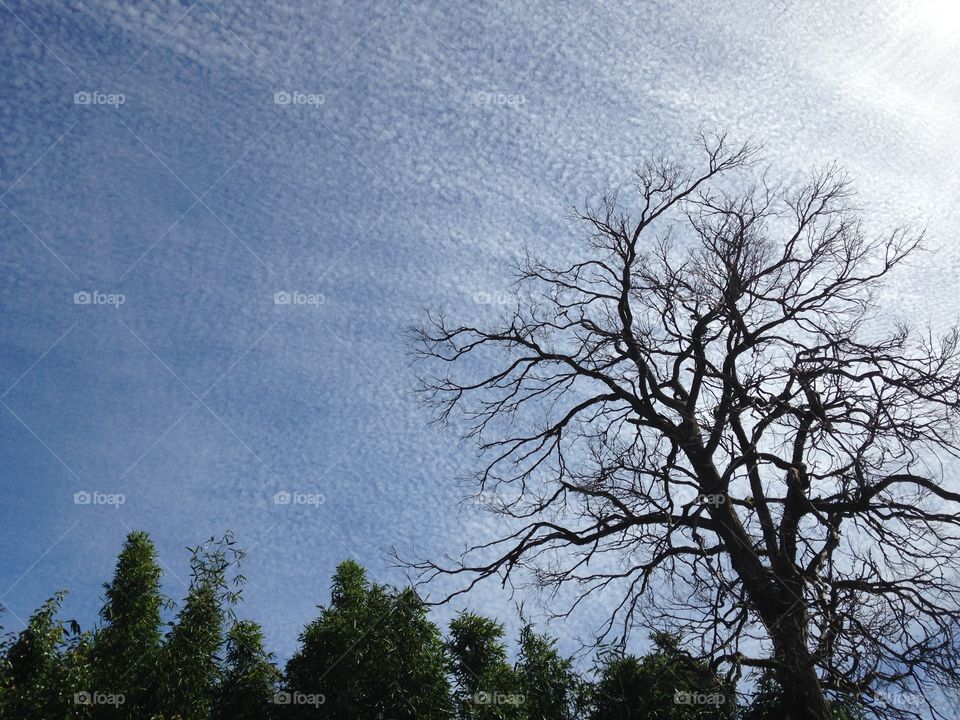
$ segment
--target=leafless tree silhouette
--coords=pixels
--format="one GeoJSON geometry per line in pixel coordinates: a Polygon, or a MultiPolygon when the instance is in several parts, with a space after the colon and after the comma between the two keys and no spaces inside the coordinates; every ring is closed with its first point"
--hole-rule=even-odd
{"type": "Polygon", "coordinates": [[[830,697],[853,699],[876,715],[891,717],[943,716],[930,699],[933,687],[958,686],[960,609],[960,494],[947,489],[940,461],[956,456],[960,369],[957,331],[916,333],[880,314],[875,293],[890,273],[921,247],[922,234],[901,227],[875,238],[863,228],[847,177],[835,166],[819,170],[799,187],[772,183],[751,146],[730,147],[723,136],[702,137],[706,161],[698,173],[662,158],[637,171],[632,210],[615,194],[575,214],[588,230],[584,254],[562,266],[527,257],[518,263],[518,302],[491,327],[469,327],[432,314],[416,334],[415,347],[424,363],[421,392],[439,421],[456,421],[482,450],[477,489],[509,530],[474,545],[452,562],[413,562],[426,582],[442,573],[463,577],[462,593],[483,579],[527,577],[549,592],[572,586],[576,599],[556,612],[563,616],[599,592],[616,602],[601,633],[623,638],[640,618],[692,628],[713,664],[738,680],[746,668],[772,670],[782,685],[791,718],[825,720],[830,697]]]}

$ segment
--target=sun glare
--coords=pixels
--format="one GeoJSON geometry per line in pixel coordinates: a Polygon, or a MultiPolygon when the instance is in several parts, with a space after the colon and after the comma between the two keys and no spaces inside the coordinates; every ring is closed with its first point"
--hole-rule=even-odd
{"type": "Polygon", "coordinates": [[[960,35],[960,0],[908,0],[903,5],[903,13],[908,24],[913,26],[926,36],[939,42],[946,42],[955,41],[960,35]]]}

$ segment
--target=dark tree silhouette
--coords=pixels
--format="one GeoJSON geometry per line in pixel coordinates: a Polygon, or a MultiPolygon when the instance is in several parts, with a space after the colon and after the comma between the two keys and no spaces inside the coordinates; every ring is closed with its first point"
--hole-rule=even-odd
{"type": "MultiPolygon", "coordinates": [[[[783,690],[769,671],[761,675],[752,695],[750,704],[742,708],[737,717],[741,720],[779,720],[786,715],[783,690]]],[[[831,711],[833,720],[865,720],[864,708],[858,703],[849,704],[840,699],[831,703],[831,711]]]]}
{"type": "Polygon", "coordinates": [[[637,196],[630,211],[616,194],[577,214],[589,232],[582,254],[555,264],[528,257],[518,263],[517,305],[491,325],[462,325],[433,314],[417,332],[416,349],[426,362],[421,390],[439,420],[460,423],[484,454],[477,489],[508,527],[449,562],[416,562],[426,581],[441,572],[464,576],[461,593],[489,576],[520,581],[523,574],[546,590],[575,586],[577,600],[557,611],[561,616],[600,590],[617,605],[601,632],[627,633],[642,613],[653,627],[684,626],[702,639],[701,651],[734,680],[747,668],[773,670],[783,690],[783,707],[793,720],[828,718],[830,696],[852,698],[888,715],[921,716],[917,706],[896,708],[898,694],[958,683],[960,495],[948,489],[937,461],[957,455],[958,333],[918,333],[879,317],[875,290],[920,247],[922,235],[901,227],[875,237],[863,228],[847,177],[836,167],[822,168],[800,186],[770,183],[751,146],[729,147],[722,137],[704,138],[705,164],[696,173],[664,158],[645,165],[636,175],[637,196]]]}

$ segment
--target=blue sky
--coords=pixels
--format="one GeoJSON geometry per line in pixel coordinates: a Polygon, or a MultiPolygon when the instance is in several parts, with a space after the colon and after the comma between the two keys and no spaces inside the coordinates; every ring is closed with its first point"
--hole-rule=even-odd
{"type": "MultiPolygon", "coordinates": [[[[782,176],[793,178],[822,162],[840,161],[855,177],[872,224],[903,220],[925,223],[938,255],[887,291],[897,310],[920,322],[956,320],[960,173],[960,13],[943,1],[871,3],[869,10],[815,2],[730,3],[429,3],[69,2],[54,4],[0,0],[3,102],[0,106],[0,302],[4,319],[0,352],[0,548],[0,600],[8,609],[2,623],[13,631],[57,588],[71,589],[65,612],[90,626],[122,539],[130,528],[147,529],[157,542],[169,594],[181,598],[187,570],[185,547],[229,527],[248,551],[245,615],[261,621],[280,656],[291,653],[299,630],[328,596],[329,577],[337,561],[354,556],[381,580],[402,581],[382,549],[437,556],[488,530],[492,521],[458,503],[464,492],[455,479],[472,467],[472,452],[431,426],[414,399],[404,331],[431,306],[471,319],[493,310],[476,300],[507,291],[505,267],[526,246],[549,255],[574,251],[577,233],[564,219],[568,209],[596,191],[630,181],[630,170],[651,153],[687,153],[697,130],[723,128],[738,139],[759,138],[782,176]],[[323,498],[323,502],[274,503],[278,491],[323,498]],[[89,505],[74,502],[82,492],[99,493],[89,505]]],[[[474,593],[468,604],[509,617],[511,599],[491,586],[474,593]]],[[[590,627],[591,609],[579,623],[554,630],[567,640],[590,627]]]]}

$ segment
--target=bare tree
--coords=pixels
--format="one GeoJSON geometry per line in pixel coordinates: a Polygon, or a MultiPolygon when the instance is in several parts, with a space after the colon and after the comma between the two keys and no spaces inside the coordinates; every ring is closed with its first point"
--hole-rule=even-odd
{"type": "Polygon", "coordinates": [[[584,256],[560,266],[527,257],[518,263],[518,302],[491,327],[462,326],[434,314],[417,332],[416,349],[426,364],[421,390],[439,420],[466,423],[465,435],[478,441],[482,460],[477,489],[510,529],[471,547],[453,562],[414,562],[426,581],[441,573],[464,577],[460,592],[493,575],[505,583],[523,575],[550,592],[573,587],[575,599],[557,613],[563,616],[599,592],[616,606],[601,632],[623,638],[640,618],[693,628],[713,666],[739,680],[745,668],[769,670],[780,681],[791,719],[826,719],[831,697],[852,700],[878,715],[893,717],[943,716],[931,699],[933,687],[957,686],[960,673],[957,633],[960,628],[960,495],[946,488],[940,461],[957,456],[957,411],[960,394],[959,332],[917,334],[879,314],[876,293],[888,274],[920,248],[922,235],[901,227],[875,238],[863,229],[847,177],[836,167],[823,168],[798,187],[770,183],[751,146],[732,147],[721,136],[702,138],[706,162],[698,173],[661,158],[636,172],[636,203],[629,213],[616,194],[575,215],[588,229],[584,256]]]}

